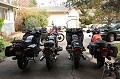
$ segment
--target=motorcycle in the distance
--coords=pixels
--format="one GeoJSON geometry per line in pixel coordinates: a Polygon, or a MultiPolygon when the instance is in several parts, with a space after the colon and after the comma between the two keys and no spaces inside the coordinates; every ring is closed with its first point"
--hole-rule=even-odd
{"type": "Polygon", "coordinates": [[[111,60],[111,57],[110,56],[116,57],[118,52],[118,51],[117,47],[113,44],[111,44],[103,40],[102,39],[99,33],[100,33],[99,29],[98,29],[94,28],[96,29],[91,30],[93,31],[87,30],[87,34],[88,33],[92,32],[93,34],[91,40],[91,41],[88,46],[87,48],[88,48],[90,53],[93,57],[97,59],[97,64],[98,68],[99,68],[103,67],[105,60],[106,57],[108,60],[111,60]]]}
{"type": "Polygon", "coordinates": [[[31,31],[27,31],[23,37],[23,39],[21,40],[15,40],[15,38],[12,42],[11,41],[12,45],[6,47],[5,52],[5,56],[9,57],[12,56],[14,57],[11,59],[16,60],[17,60],[18,67],[21,69],[25,69],[27,67],[29,59],[30,60],[34,60],[35,62],[34,57],[37,57],[39,53],[41,50],[40,51],[38,40],[39,42],[39,37],[37,36],[41,35],[41,32],[40,31],[32,30],[31,31]]]}
{"type": "Polygon", "coordinates": [[[45,57],[46,61],[46,65],[48,69],[48,70],[52,68],[52,64],[56,61],[57,57],[59,54],[56,52],[62,51],[62,47],[58,46],[57,35],[56,33],[53,33],[48,36],[48,40],[44,42],[44,47],[42,53],[43,51],[43,55],[40,59],[41,62],[45,57]]]}
{"type": "Polygon", "coordinates": [[[83,51],[85,51],[85,49],[83,45],[83,39],[84,37],[83,32],[81,28],[68,28],[70,29],[66,29],[66,37],[67,43],[66,50],[68,51],[69,55],[69,59],[75,62],[74,63],[75,68],[78,68],[79,66],[79,62],[81,58],[86,59],[83,54],[83,51]]]}
{"type": "Polygon", "coordinates": [[[50,29],[49,33],[52,34],[56,32],[57,33],[57,40],[58,40],[58,42],[62,42],[65,38],[64,34],[62,34],[62,32],[60,32],[61,27],[59,26],[58,28],[57,26],[53,26],[53,28],[52,29],[50,29]],[[56,31],[57,31],[57,32],[56,31]]]}

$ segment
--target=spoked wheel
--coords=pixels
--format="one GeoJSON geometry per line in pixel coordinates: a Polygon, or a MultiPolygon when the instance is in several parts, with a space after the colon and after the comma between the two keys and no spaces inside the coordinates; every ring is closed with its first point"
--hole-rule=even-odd
{"type": "Polygon", "coordinates": [[[98,57],[97,60],[97,64],[98,68],[100,68],[104,66],[105,58],[102,58],[98,57]]]}
{"type": "Polygon", "coordinates": [[[79,56],[76,55],[74,58],[74,64],[76,70],[79,66],[79,60],[80,60],[79,56]]]}
{"type": "Polygon", "coordinates": [[[114,79],[120,79],[120,70],[119,69],[115,71],[115,76],[116,78],[114,79]]]}
{"type": "Polygon", "coordinates": [[[46,65],[49,71],[51,69],[52,67],[53,62],[51,57],[46,57],[46,65]]]}
{"type": "Polygon", "coordinates": [[[21,69],[25,69],[27,67],[28,63],[28,61],[26,57],[22,57],[18,59],[17,58],[17,63],[19,68],[21,69]]]}
{"type": "Polygon", "coordinates": [[[57,37],[58,42],[62,42],[64,40],[65,36],[63,34],[59,34],[57,37]]]}

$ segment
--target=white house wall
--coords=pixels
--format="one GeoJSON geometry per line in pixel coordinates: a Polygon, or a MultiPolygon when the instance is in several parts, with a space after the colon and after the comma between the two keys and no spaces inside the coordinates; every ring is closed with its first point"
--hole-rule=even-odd
{"type": "Polygon", "coordinates": [[[13,10],[7,10],[8,14],[7,12],[7,15],[4,15],[8,17],[8,18],[4,20],[4,23],[1,30],[3,30],[1,31],[7,33],[7,35],[12,34],[10,33],[15,32],[14,23],[14,15],[13,10]]]}
{"type": "Polygon", "coordinates": [[[48,22],[48,26],[52,26],[52,20],[56,26],[66,26],[67,16],[66,14],[50,14],[50,17],[48,18],[49,24],[48,22]]]}
{"type": "Polygon", "coordinates": [[[68,20],[67,25],[68,23],[68,28],[76,28],[77,27],[78,29],[80,25],[79,20],[79,12],[77,10],[73,9],[71,11],[70,9],[68,16],[68,20]]]}

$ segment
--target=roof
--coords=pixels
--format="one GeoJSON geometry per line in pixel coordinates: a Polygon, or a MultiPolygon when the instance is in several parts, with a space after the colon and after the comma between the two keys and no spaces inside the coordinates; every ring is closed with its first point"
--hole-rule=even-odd
{"type": "Polygon", "coordinates": [[[0,7],[4,7],[11,8],[18,8],[15,6],[10,4],[0,1],[0,7]]]}
{"type": "Polygon", "coordinates": [[[68,12],[69,10],[69,8],[62,6],[43,6],[38,8],[43,9],[44,9],[49,12],[68,12]]]}

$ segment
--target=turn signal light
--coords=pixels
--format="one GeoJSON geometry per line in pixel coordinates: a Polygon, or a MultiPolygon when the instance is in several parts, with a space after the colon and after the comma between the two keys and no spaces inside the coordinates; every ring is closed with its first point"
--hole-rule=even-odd
{"type": "Polygon", "coordinates": [[[110,53],[113,53],[113,50],[110,50],[110,53]]]}
{"type": "Polygon", "coordinates": [[[100,49],[97,49],[97,52],[100,52],[100,49]]]}

